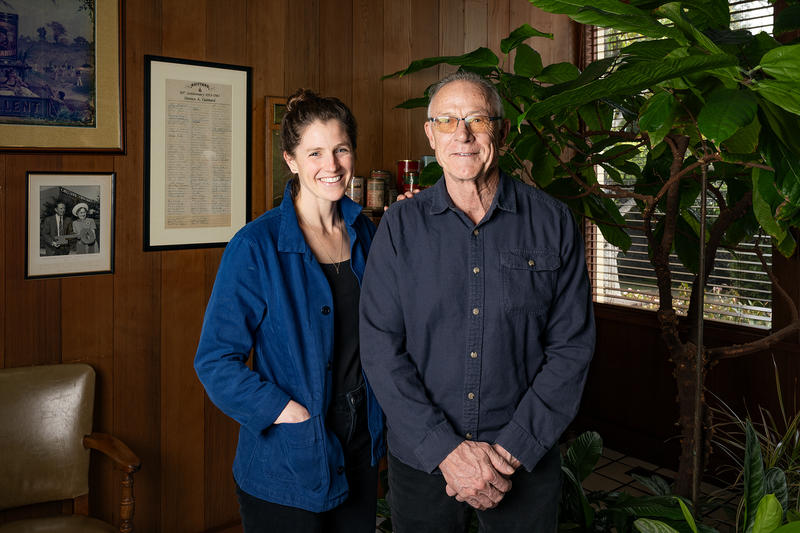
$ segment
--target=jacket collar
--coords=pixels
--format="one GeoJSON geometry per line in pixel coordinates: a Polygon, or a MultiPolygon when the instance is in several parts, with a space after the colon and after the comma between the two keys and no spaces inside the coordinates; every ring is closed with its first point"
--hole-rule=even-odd
{"type": "MultiPolygon", "coordinates": [[[[280,225],[278,241],[278,252],[306,253],[309,249],[299,225],[291,193],[291,187],[292,179],[287,184],[280,207],[280,225]]],[[[361,206],[345,195],[338,203],[346,227],[352,227],[362,210],[361,206]]],[[[349,232],[352,236],[353,232],[349,232]]]]}
{"type": "MultiPolygon", "coordinates": [[[[516,212],[517,201],[513,178],[500,171],[498,187],[489,210],[492,211],[495,207],[510,212],[516,212]]],[[[457,209],[447,191],[444,177],[442,177],[431,187],[434,189],[432,201],[430,209],[430,214],[440,214],[449,209],[457,209]]]]}

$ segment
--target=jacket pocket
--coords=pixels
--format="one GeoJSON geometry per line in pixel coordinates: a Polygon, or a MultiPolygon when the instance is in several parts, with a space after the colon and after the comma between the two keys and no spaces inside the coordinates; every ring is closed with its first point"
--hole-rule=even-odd
{"type": "Polygon", "coordinates": [[[312,491],[317,491],[327,485],[329,476],[323,436],[322,419],[317,415],[303,422],[278,424],[269,429],[273,433],[272,437],[279,442],[279,453],[273,455],[262,462],[264,473],[269,476],[293,483],[312,491]]]}
{"type": "Polygon", "coordinates": [[[545,313],[550,307],[553,297],[558,270],[560,266],[560,259],[556,250],[548,248],[538,249],[514,249],[502,252],[500,256],[503,281],[503,293],[504,305],[506,312],[511,314],[522,313],[538,315],[545,313]]]}

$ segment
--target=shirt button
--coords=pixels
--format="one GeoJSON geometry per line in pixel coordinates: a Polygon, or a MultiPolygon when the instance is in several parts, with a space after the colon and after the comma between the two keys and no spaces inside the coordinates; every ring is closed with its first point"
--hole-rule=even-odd
{"type": "Polygon", "coordinates": [[[472,439],[472,433],[468,432],[467,434],[466,432],[465,438],[468,439],[472,439]]]}
{"type": "Polygon", "coordinates": [[[478,308],[473,308],[472,313],[472,314],[477,316],[479,313],[480,312],[478,308]]]}
{"type": "Polygon", "coordinates": [[[529,259],[528,261],[528,265],[532,267],[535,266],[535,261],[533,259],[529,259]]]}
{"type": "Polygon", "coordinates": [[[329,306],[326,305],[321,308],[321,311],[323,315],[327,315],[330,314],[331,310],[329,306]]]}
{"type": "Polygon", "coordinates": [[[471,392],[467,394],[467,396],[469,400],[473,400],[475,398],[475,394],[471,392]]]}
{"type": "Polygon", "coordinates": [[[477,230],[476,228],[473,232],[473,235],[478,236],[479,232],[478,228],[477,230]]]}
{"type": "Polygon", "coordinates": [[[476,359],[478,357],[478,353],[474,351],[472,351],[471,353],[470,351],[470,356],[472,359],[476,359]]]}
{"type": "Polygon", "coordinates": [[[329,372],[331,370],[332,366],[331,362],[329,360],[326,367],[326,368],[329,372]]]}
{"type": "Polygon", "coordinates": [[[337,474],[341,475],[342,474],[343,474],[345,469],[344,466],[338,466],[337,469],[337,474]]]}
{"type": "Polygon", "coordinates": [[[480,272],[480,268],[476,266],[476,267],[473,268],[473,272],[474,274],[478,274],[480,272]]]}

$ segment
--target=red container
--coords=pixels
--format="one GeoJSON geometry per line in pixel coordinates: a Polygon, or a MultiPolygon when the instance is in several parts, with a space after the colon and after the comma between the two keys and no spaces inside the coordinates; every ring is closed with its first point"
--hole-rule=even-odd
{"type": "Polygon", "coordinates": [[[409,172],[420,173],[420,160],[397,160],[397,172],[396,176],[397,182],[397,187],[398,191],[404,190],[404,175],[409,172]]]}

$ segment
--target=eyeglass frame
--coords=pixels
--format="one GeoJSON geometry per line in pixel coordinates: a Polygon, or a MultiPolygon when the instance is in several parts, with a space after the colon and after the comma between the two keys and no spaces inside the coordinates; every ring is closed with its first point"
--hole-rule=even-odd
{"type": "Polygon", "coordinates": [[[471,132],[470,124],[467,121],[468,118],[475,117],[475,118],[482,117],[486,117],[489,121],[490,124],[495,121],[505,118],[501,116],[494,116],[474,114],[463,117],[458,117],[450,115],[441,115],[434,117],[428,117],[426,120],[434,124],[434,127],[438,132],[437,119],[442,118],[456,119],[456,126],[452,132],[442,132],[440,133],[451,134],[458,130],[459,122],[464,121],[466,128],[471,132]]]}

